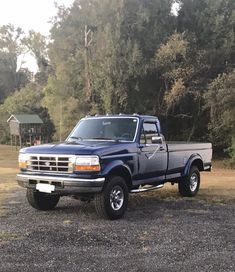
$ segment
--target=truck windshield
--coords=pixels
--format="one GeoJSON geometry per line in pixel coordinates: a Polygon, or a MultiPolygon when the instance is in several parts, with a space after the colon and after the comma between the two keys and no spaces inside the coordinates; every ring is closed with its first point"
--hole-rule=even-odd
{"type": "Polygon", "coordinates": [[[81,120],[69,136],[66,141],[74,141],[79,140],[77,141],[88,140],[95,140],[126,141],[133,141],[136,133],[138,120],[137,118],[124,118],[120,117],[118,118],[107,117],[103,118],[91,118],[81,120]]]}

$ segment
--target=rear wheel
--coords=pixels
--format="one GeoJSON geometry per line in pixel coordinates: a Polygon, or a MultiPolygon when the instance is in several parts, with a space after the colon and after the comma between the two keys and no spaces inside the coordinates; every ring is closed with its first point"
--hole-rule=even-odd
{"type": "Polygon", "coordinates": [[[41,210],[49,210],[54,209],[58,202],[59,202],[60,196],[58,195],[53,195],[39,192],[32,189],[27,189],[26,197],[30,205],[36,209],[41,210]]]}
{"type": "Polygon", "coordinates": [[[182,196],[191,197],[192,197],[196,195],[199,189],[200,185],[200,173],[197,167],[196,166],[192,166],[189,172],[189,175],[187,176],[178,183],[178,186],[179,192],[182,196]]]}
{"type": "Polygon", "coordinates": [[[109,180],[104,189],[101,193],[95,195],[94,199],[95,205],[96,210],[99,215],[105,218],[113,220],[120,218],[123,216],[126,210],[128,201],[128,188],[125,181],[122,177],[118,176],[114,176],[109,179],[109,180]]]}

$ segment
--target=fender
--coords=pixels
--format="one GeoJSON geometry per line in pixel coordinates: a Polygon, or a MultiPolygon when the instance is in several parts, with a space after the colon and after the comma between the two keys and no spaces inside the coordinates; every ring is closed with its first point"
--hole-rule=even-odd
{"type": "Polygon", "coordinates": [[[201,156],[199,154],[195,153],[191,155],[186,164],[183,172],[182,176],[187,176],[189,173],[190,169],[192,165],[195,160],[200,160],[202,163],[203,166],[203,161],[201,156]]]}
{"type": "Polygon", "coordinates": [[[102,176],[106,176],[110,174],[109,173],[119,167],[123,167],[126,171],[127,170],[130,176],[131,177],[132,177],[132,173],[128,165],[124,164],[122,160],[116,160],[111,162],[104,166],[106,167],[102,170],[102,176]]]}

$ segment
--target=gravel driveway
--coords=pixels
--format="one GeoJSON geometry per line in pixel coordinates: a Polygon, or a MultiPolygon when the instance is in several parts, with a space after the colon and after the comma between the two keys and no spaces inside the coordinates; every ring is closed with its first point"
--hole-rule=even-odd
{"type": "Polygon", "coordinates": [[[70,198],[62,198],[55,210],[48,212],[36,211],[27,204],[25,197],[25,190],[18,188],[10,194],[5,202],[6,214],[0,218],[0,271],[93,271],[172,271],[235,271],[234,245],[235,241],[235,222],[234,217],[235,207],[234,203],[226,204],[214,204],[197,199],[179,198],[178,196],[161,198],[157,197],[158,192],[131,196],[128,210],[123,219],[116,221],[108,221],[101,219],[96,215],[93,203],[85,204],[70,198]]]}

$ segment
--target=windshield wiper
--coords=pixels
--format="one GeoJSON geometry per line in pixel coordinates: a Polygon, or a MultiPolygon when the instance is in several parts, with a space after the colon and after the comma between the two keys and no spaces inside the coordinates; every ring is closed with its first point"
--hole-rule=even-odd
{"type": "Polygon", "coordinates": [[[118,139],[114,139],[106,137],[95,137],[90,139],[91,140],[102,140],[115,141],[120,141],[118,139]]]}

